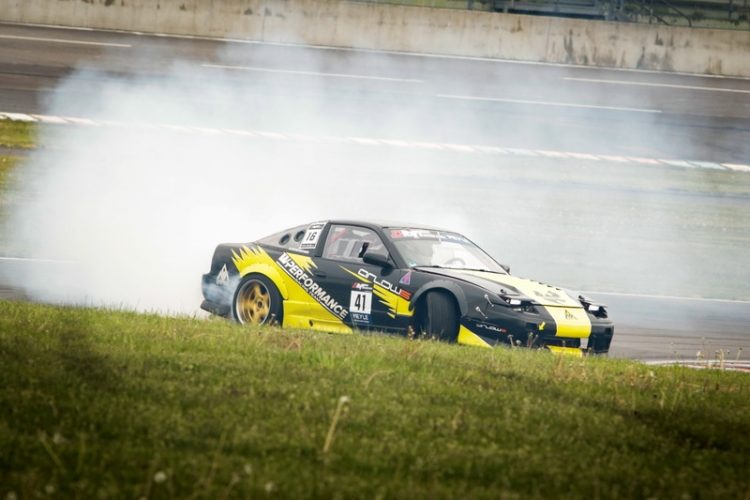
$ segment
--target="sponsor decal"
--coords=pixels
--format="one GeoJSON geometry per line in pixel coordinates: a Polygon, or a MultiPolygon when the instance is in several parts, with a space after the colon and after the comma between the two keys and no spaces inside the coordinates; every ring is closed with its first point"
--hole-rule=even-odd
{"type": "Polygon", "coordinates": [[[218,274],[216,278],[216,284],[220,286],[225,286],[229,280],[229,276],[227,266],[225,263],[222,268],[218,274]]]}
{"type": "Polygon", "coordinates": [[[490,324],[481,322],[476,322],[475,325],[478,328],[494,332],[496,333],[505,334],[507,333],[507,329],[499,327],[495,325],[490,324]]]}
{"type": "Polygon", "coordinates": [[[411,284],[411,280],[412,272],[410,269],[406,274],[405,273],[399,281],[399,284],[403,285],[407,285],[407,286],[411,284]]]}
{"type": "Polygon", "coordinates": [[[391,237],[395,239],[407,238],[416,239],[438,239],[438,233],[434,231],[419,229],[395,229],[391,231],[391,237]]]}
{"type": "Polygon", "coordinates": [[[376,285],[378,285],[386,289],[408,301],[411,297],[413,295],[409,292],[396,286],[385,280],[379,279],[379,277],[366,269],[360,268],[357,273],[361,277],[372,282],[376,285]]]}
{"type": "Polygon", "coordinates": [[[325,308],[338,317],[343,320],[348,314],[347,309],[339,303],[324,289],[301,267],[285,252],[278,258],[277,263],[281,268],[285,272],[307,292],[312,297],[325,308]]]}
{"type": "Polygon", "coordinates": [[[577,317],[567,309],[565,309],[565,318],[569,320],[577,320],[577,317]]]}
{"type": "Polygon", "coordinates": [[[565,298],[560,296],[560,295],[552,290],[548,290],[544,293],[538,290],[533,290],[534,295],[540,298],[545,299],[551,302],[559,304],[564,304],[567,302],[565,298]]]}
{"type": "Polygon", "coordinates": [[[452,233],[441,232],[437,234],[440,240],[453,241],[463,243],[470,243],[468,239],[458,234],[452,233]]]}
{"type": "Polygon", "coordinates": [[[370,292],[372,289],[372,285],[369,284],[369,283],[365,283],[357,282],[352,284],[352,289],[357,290],[365,291],[369,290],[370,292]]]}
{"type": "MultiPolygon", "coordinates": [[[[370,287],[373,295],[377,297],[380,303],[386,307],[388,315],[393,318],[397,316],[412,316],[414,311],[410,309],[410,301],[412,293],[396,286],[386,280],[380,279],[378,275],[361,268],[355,272],[343,266],[339,266],[343,270],[361,281],[366,285],[370,287]]],[[[352,288],[357,289],[356,282],[352,288]]]]}
{"type": "Polygon", "coordinates": [[[471,243],[466,238],[458,234],[439,231],[420,229],[393,229],[390,233],[392,239],[401,239],[405,238],[416,239],[426,239],[444,241],[451,241],[463,243],[471,243]]]}
{"type": "Polygon", "coordinates": [[[314,249],[317,245],[319,239],[325,225],[325,223],[315,223],[310,225],[307,229],[300,245],[300,249],[314,249]]]}
{"type": "Polygon", "coordinates": [[[370,323],[370,315],[368,314],[359,313],[355,312],[351,312],[350,317],[353,323],[356,324],[362,324],[369,325],[370,323]]]}

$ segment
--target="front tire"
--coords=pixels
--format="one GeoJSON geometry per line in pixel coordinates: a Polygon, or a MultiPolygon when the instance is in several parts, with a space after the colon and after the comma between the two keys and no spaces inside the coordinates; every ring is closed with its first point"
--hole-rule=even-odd
{"type": "Polygon", "coordinates": [[[426,294],[423,299],[418,316],[417,327],[417,332],[420,337],[431,338],[446,342],[455,343],[457,340],[459,328],[459,314],[457,305],[455,299],[449,294],[445,292],[435,291],[431,291],[426,294]]]}
{"type": "Polygon", "coordinates": [[[232,315],[234,320],[241,324],[252,324],[256,325],[269,324],[282,324],[283,318],[283,308],[281,296],[276,286],[267,278],[259,274],[251,274],[246,276],[240,281],[234,295],[232,305],[232,315]]]}

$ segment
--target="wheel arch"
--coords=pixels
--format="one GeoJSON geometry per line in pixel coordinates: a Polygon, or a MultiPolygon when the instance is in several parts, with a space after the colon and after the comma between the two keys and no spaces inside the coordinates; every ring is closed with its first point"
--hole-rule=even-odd
{"type": "Polygon", "coordinates": [[[263,276],[270,280],[276,287],[284,301],[288,299],[289,293],[282,276],[280,272],[272,266],[264,263],[259,263],[257,264],[252,264],[243,268],[240,272],[240,279],[238,283],[247,276],[251,274],[258,274],[263,276]]]}
{"type": "Polygon", "coordinates": [[[416,310],[417,305],[426,293],[433,291],[441,291],[446,292],[451,295],[458,305],[460,316],[466,315],[468,311],[468,303],[464,291],[456,283],[446,280],[436,280],[425,285],[416,292],[412,298],[412,310],[416,310]]]}

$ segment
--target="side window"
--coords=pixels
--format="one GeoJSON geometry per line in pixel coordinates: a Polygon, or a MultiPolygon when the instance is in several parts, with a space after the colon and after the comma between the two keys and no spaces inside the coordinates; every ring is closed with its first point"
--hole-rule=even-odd
{"type": "Polygon", "coordinates": [[[333,225],[330,230],[327,237],[322,258],[355,262],[361,262],[363,255],[368,249],[378,251],[385,252],[385,248],[382,241],[375,232],[369,229],[357,226],[333,225]]]}

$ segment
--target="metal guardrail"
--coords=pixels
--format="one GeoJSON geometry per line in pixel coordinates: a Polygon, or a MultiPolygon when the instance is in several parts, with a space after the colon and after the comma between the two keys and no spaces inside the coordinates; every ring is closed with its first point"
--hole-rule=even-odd
{"type": "Polygon", "coordinates": [[[548,15],[562,15],[570,17],[599,18],[608,19],[609,1],[601,0],[494,0],[493,5],[495,11],[524,13],[548,15]]]}
{"type": "Polygon", "coordinates": [[[449,8],[465,10],[493,11],[493,2],[490,0],[349,0],[367,3],[391,4],[398,5],[413,6],[439,8],[449,8]]]}
{"type": "Polygon", "coordinates": [[[629,3],[628,6],[638,11],[636,15],[648,17],[650,25],[652,19],[666,25],[675,24],[667,21],[666,16],[670,13],[682,20],[686,20],[688,27],[692,27],[692,19],[677,7],[665,0],[640,0],[642,1],[629,3]]]}
{"type": "Polygon", "coordinates": [[[628,2],[625,6],[630,9],[623,14],[630,20],[637,22],[657,23],[695,27],[722,28],[750,30],[750,0],[642,0],[634,2],[628,2]]]}
{"type": "Polygon", "coordinates": [[[750,0],[351,0],[355,1],[427,7],[528,14],[611,20],[615,21],[695,27],[750,30],[750,0]]]}
{"type": "Polygon", "coordinates": [[[750,0],[633,0],[625,3],[619,17],[624,21],[653,23],[681,26],[750,30],[750,0]]]}

